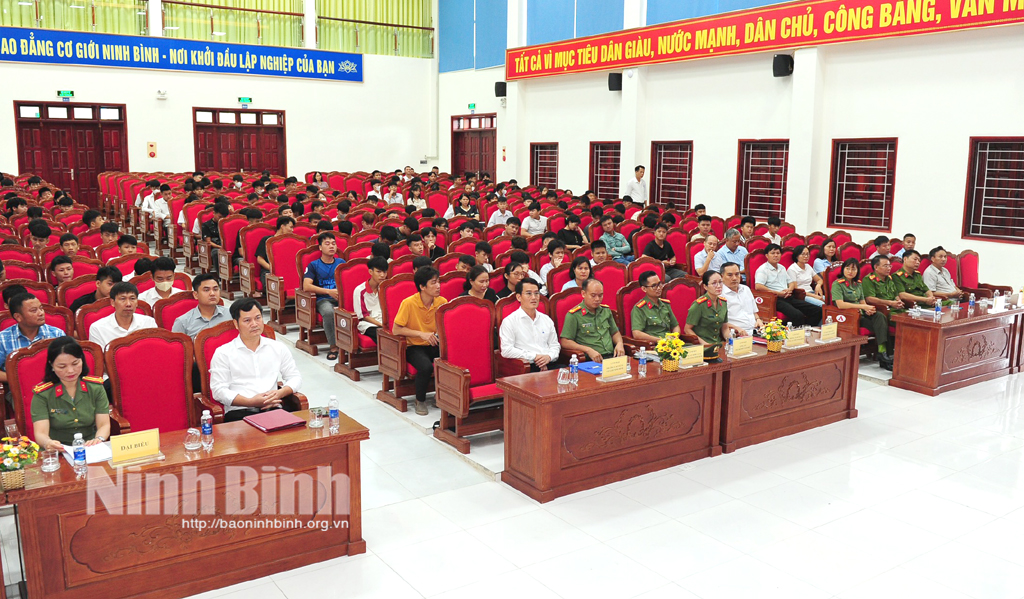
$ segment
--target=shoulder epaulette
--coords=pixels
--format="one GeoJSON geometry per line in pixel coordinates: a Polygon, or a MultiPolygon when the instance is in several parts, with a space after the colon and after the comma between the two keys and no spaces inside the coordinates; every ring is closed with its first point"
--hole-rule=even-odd
{"type": "Polygon", "coordinates": [[[54,386],[52,382],[44,382],[37,385],[32,390],[37,393],[42,392],[54,386]]]}
{"type": "Polygon", "coordinates": [[[872,274],[868,275],[868,278],[872,280],[877,280],[877,278],[873,272],[872,274]]]}
{"type": "Polygon", "coordinates": [[[89,376],[82,376],[82,380],[89,382],[100,384],[103,384],[103,378],[99,376],[87,375],[89,376]]]}
{"type": "Polygon", "coordinates": [[[606,304],[601,304],[601,306],[607,308],[611,308],[606,304]]]}
{"type": "Polygon", "coordinates": [[[637,303],[635,307],[642,307],[646,304],[646,300],[641,299],[638,303],[637,303]]]}
{"type": "Polygon", "coordinates": [[[664,299],[666,298],[661,298],[661,301],[665,303],[671,303],[670,300],[664,299]]]}
{"type": "Polygon", "coordinates": [[[708,302],[708,299],[706,295],[704,296],[702,296],[696,300],[696,303],[708,302]]]}
{"type": "Polygon", "coordinates": [[[568,313],[575,313],[582,309],[578,305],[568,311],[568,313]]]}

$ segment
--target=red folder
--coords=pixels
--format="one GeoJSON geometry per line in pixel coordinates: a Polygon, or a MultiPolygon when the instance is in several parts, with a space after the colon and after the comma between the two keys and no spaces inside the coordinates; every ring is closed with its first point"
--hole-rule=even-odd
{"type": "Polygon", "coordinates": [[[305,425],[306,421],[282,409],[275,409],[248,416],[244,418],[245,422],[264,432],[271,432],[305,425]]]}

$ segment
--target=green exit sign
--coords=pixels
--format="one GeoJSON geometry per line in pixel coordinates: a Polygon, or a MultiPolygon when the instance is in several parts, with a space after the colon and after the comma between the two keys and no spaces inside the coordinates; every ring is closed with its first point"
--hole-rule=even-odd
{"type": "Polygon", "coordinates": [[[57,90],[57,98],[74,98],[74,91],[70,90],[57,90]]]}
{"type": "Polygon", "coordinates": [[[237,101],[241,104],[251,104],[252,102],[252,98],[250,97],[239,97],[237,101]]]}
{"type": "Polygon", "coordinates": [[[468,109],[471,110],[477,109],[476,108],[476,104],[475,103],[472,103],[468,104],[468,109]]]}

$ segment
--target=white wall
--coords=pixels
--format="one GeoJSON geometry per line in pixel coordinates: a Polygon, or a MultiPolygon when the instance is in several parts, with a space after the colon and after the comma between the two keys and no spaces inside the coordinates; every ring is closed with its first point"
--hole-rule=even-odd
{"type": "Polygon", "coordinates": [[[496,172],[491,174],[501,179],[515,178],[514,174],[505,175],[501,158],[501,147],[508,144],[504,138],[509,132],[506,120],[506,110],[501,105],[501,99],[496,97],[494,91],[494,82],[504,81],[504,67],[458,71],[439,74],[438,127],[438,153],[436,161],[429,165],[439,165],[442,171],[452,172],[451,143],[452,139],[451,116],[470,114],[468,104],[476,103],[475,114],[495,113],[497,117],[496,172]]]}
{"type": "Polygon", "coordinates": [[[18,172],[12,101],[54,101],[56,89],[74,89],[76,102],[108,102],[126,105],[130,168],[135,171],[190,171],[195,168],[192,107],[239,108],[238,96],[253,97],[251,108],[285,110],[288,173],[299,176],[310,170],[363,170],[399,168],[408,164],[420,169],[419,160],[429,153],[427,128],[434,116],[419,90],[427,90],[431,79],[432,60],[368,55],[364,56],[364,83],[308,81],[297,79],[120,69],[3,64],[3,80],[19,84],[0,86],[0,105],[9,107],[0,113],[0,171],[18,172]],[[146,154],[146,142],[158,143],[158,157],[151,160],[146,154]],[[168,91],[168,100],[156,100],[157,89],[168,91]]]}

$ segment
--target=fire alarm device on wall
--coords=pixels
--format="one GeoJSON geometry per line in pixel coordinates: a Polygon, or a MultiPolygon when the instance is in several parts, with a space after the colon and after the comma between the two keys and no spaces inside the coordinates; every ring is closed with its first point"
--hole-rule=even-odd
{"type": "Polygon", "coordinates": [[[147,142],[147,153],[148,157],[153,158],[157,157],[157,146],[156,142],[147,142]]]}

